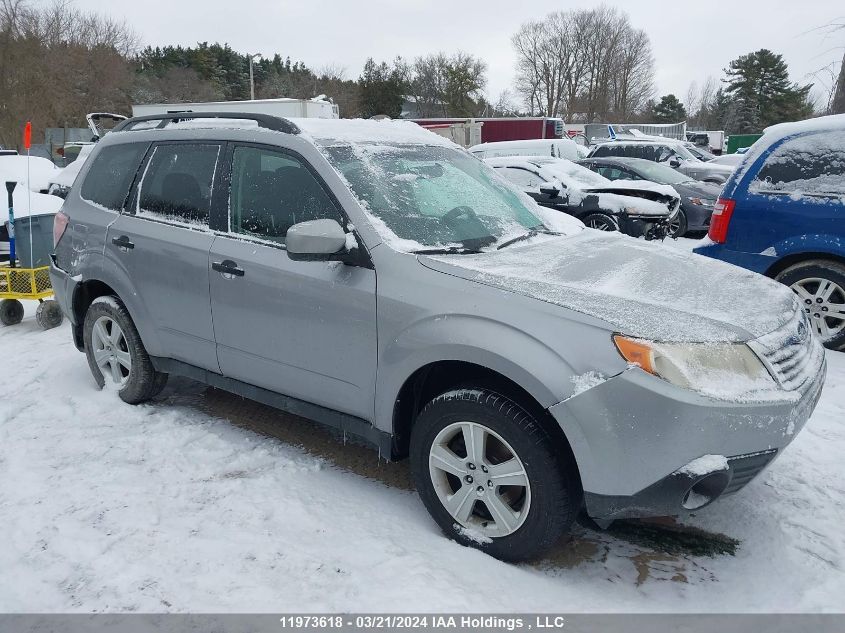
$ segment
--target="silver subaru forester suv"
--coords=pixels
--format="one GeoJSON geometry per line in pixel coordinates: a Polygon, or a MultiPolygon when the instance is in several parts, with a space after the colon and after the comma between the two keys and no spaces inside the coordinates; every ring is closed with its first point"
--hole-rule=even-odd
{"type": "Polygon", "coordinates": [[[464,150],[408,121],[288,120],[264,115],[203,113],[131,118],[99,143],[74,184],[56,221],[52,284],[98,385],[114,388],[128,404],[151,400],[164,388],[168,375],[182,375],[318,421],[373,444],[386,459],[409,457],[417,491],[446,535],[508,561],[534,557],[556,541],[582,509],[602,526],[618,518],[684,514],[741,488],[768,464],[798,433],[818,401],[825,371],[824,354],[790,291],[771,280],[716,261],[624,236],[585,229],[580,222],[537,205],[464,150]]]}

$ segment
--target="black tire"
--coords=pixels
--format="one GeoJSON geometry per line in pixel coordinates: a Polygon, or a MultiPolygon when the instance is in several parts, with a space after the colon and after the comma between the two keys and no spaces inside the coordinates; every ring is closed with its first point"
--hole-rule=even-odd
{"type": "MultiPolygon", "coordinates": [[[[565,464],[552,439],[538,421],[524,408],[508,398],[490,390],[469,388],[453,390],[440,395],[427,404],[416,420],[412,432],[410,446],[411,472],[419,495],[431,515],[446,535],[464,545],[479,549],[501,560],[515,562],[537,557],[554,544],[569,528],[581,505],[579,487],[565,464]],[[493,432],[507,442],[522,464],[530,489],[530,502],[525,517],[515,531],[503,536],[492,538],[481,538],[460,525],[440,500],[429,467],[430,453],[439,433],[460,422],[471,422],[493,432]]],[[[471,521],[486,521],[479,515],[485,512],[492,516],[482,496],[472,502],[471,521]]],[[[490,477],[481,473],[479,465],[473,468],[477,477],[490,477]]],[[[456,485],[463,489],[462,479],[454,478],[456,485]]],[[[470,481],[471,486],[485,483],[480,479],[476,482],[470,481]]]]}
{"type": "Polygon", "coordinates": [[[826,260],[808,260],[794,265],[782,271],[775,277],[777,281],[791,287],[796,291],[816,333],[821,336],[825,347],[835,350],[845,350],[845,327],[836,334],[825,339],[820,328],[821,320],[829,328],[842,325],[842,321],[824,316],[823,307],[834,308],[838,310],[845,310],[845,265],[837,262],[826,260]],[[834,284],[839,288],[834,290],[828,300],[818,304],[816,297],[802,296],[795,287],[803,282],[811,295],[814,288],[819,288],[814,279],[826,280],[834,284]]]}
{"type": "Polygon", "coordinates": [[[687,233],[688,227],[688,221],[686,215],[687,214],[680,208],[674,224],[670,223],[670,230],[669,237],[674,238],[682,237],[687,233]]]}
{"type": "Polygon", "coordinates": [[[596,230],[607,231],[619,231],[619,226],[617,220],[612,216],[602,213],[590,213],[582,218],[582,222],[588,227],[596,230]]]}
{"type": "Polygon", "coordinates": [[[24,315],[24,308],[20,301],[13,299],[3,299],[0,303],[0,322],[7,326],[14,325],[20,323],[24,315]]]}
{"type": "Polygon", "coordinates": [[[46,300],[40,303],[36,311],[36,320],[41,328],[45,330],[51,329],[59,326],[63,322],[64,316],[58,302],[54,300],[46,300]]]}
{"type": "Polygon", "coordinates": [[[108,317],[118,324],[124,335],[125,346],[131,360],[131,365],[126,382],[117,393],[121,399],[130,404],[137,404],[147,401],[159,393],[166,384],[168,375],[155,370],[144,347],[139,334],[125,306],[115,297],[102,297],[94,300],[86,312],[83,327],[83,337],[88,363],[95,380],[101,389],[105,386],[105,379],[101,370],[95,361],[92,342],[94,325],[100,317],[108,317]]]}

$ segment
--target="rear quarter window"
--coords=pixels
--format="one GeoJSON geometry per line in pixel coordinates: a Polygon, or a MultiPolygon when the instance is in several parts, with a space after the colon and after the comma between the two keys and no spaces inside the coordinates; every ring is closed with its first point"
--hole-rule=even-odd
{"type": "Polygon", "coordinates": [[[768,156],[756,176],[749,185],[749,191],[764,193],[783,193],[796,196],[807,195],[834,196],[845,197],[845,131],[830,131],[803,135],[784,141],[768,156]]]}
{"type": "Polygon", "coordinates": [[[87,201],[114,211],[122,210],[132,182],[148,145],[143,143],[129,143],[105,147],[95,156],[82,184],[80,196],[87,201]]]}

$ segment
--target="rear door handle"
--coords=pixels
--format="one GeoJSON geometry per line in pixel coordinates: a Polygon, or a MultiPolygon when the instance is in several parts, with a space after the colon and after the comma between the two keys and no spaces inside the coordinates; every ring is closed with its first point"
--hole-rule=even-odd
{"type": "Polygon", "coordinates": [[[120,236],[112,239],[112,243],[117,246],[120,250],[124,251],[124,252],[134,248],[134,243],[129,240],[128,236],[124,235],[120,236]]]}
{"type": "Polygon", "coordinates": [[[242,277],[246,274],[242,268],[238,267],[237,263],[231,260],[224,260],[220,262],[212,262],[212,269],[218,272],[220,272],[223,277],[230,279],[234,277],[242,277]]]}

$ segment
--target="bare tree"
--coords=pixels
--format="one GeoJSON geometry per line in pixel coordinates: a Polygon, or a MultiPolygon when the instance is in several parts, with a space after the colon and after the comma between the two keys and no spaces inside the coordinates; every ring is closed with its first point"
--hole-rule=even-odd
{"type": "Polygon", "coordinates": [[[33,6],[22,0],[0,0],[0,92],[3,96],[3,106],[0,110],[0,143],[17,146],[24,120],[32,120],[36,136],[48,125],[67,124],[79,127],[87,112],[98,110],[128,111],[133,75],[126,59],[138,46],[137,36],[124,24],[96,14],[79,11],[66,1],[59,0],[46,6],[33,6]]]}
{"type": "Polygon", "coordinates": [[[649,40],[645,32],[632,27],[627,15],[614,9],[602,6],[596,9],[552,13],[541,20],[526,22],[511,38],[517,57],[515,89],[531,112],[573,120],[578,117],[588,121],[607,118],[612,115],[627,118],[643,108],[653,93],[653,59],[649,40]]]}

